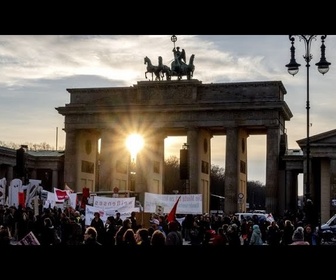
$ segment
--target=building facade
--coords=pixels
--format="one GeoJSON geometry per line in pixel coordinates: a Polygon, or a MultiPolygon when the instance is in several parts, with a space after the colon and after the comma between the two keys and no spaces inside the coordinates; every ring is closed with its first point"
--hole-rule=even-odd
{"type": "Polygon", "coordinates": [[[45,190],[51,191],[55,188],[63,188],[64,176],[64,151],[36,151],[26,150],[24,158],[24,162],[25,176],[18,175],[17,168],[16,150],[4,147],[0,147],[0,178],[6,178],[7,184],[14,179],[17,178],[21,179],[24,184],[26,179],[32,179],[41,180],[41,184],[45,190]]]}

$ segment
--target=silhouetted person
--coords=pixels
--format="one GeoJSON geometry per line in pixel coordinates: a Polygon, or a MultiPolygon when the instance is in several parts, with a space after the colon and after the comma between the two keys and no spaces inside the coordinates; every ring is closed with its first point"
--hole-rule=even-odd
{"type": "Polygon", "coordinates": [[[306,225],[310,224],[312,228],[314,230],[318,223],[318,217],[317,212],[311,199],[307,199],[307,200],[304,207],[304,225],[306,225]]]}

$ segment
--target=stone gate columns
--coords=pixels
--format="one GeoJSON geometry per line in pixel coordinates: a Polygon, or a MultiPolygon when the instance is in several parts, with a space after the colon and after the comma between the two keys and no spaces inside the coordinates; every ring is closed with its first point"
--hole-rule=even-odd
{"type": "Polygon", "coordinates": [[[266,200],[265,198],[266,211],[269,213],[277,213],[279,209],[278,209],[280,195],[279,184],[278,180],[279,176],[278,172],[279,168],[279,160],[280,138],[280,131],[278,127],[277,127],[267,129],[266,160],[266,200]]]}
{"type": "Polygon", "coordinates": [[[137,157],[136,164],[136,173],[135,188],[140,196],[140,200],[143,199],[145,192],[158,193],[163,193],[164,156],[164,143],[165,135],[159,131],[154,131],[148,134],[149,136],[145,137],[144,142],[145,146],[143,148],[139,153],[137,157]]]}
{"type": "Polygon", "coordinates": [[[32,170],[30,176],[31,174],[31,179],[36,179],[37,177],[36,178],[37,174],[37,170],[35,169],[32,170]]]}
{"type": "Polygon", "coordinates": [[[279,191],[284,193],[281,196],[283,195],[284,199],[284,208],[280,209],[280,213],[284,213],[285,210],[289,210],[293,212],[297,207],[298,202],[297,197],[298,199],[298,172],[293,170],[286,170],[285,177],[285,182],[283,190],[284,191],[281,190],[279,191]]]}
{"type": "Polygon", "coordinates": [[[120,192],[128,192],[130,188],[129,179],[131,164],[130,152],[126,146],[126,134],[116,129],[111,131],[110,129],[102,131],[101,136],[100,170],[99,171],[99,191],[112,191],[114,187],[118,188],[120,192]]]}
{"type": "Polygon", "coordinates": [[[114,144],[115,146],[117,140],[117,136],[114,132],[113,130],[106,129],[101,131],[101,141],[100,156],[99,177],[99,191],[106,190],[112,190],[113,164],[113,158],[116,156],[113,154],[114,144]]]}
{"type": "Polygon", "coordinates": [[[226,213],[245,212],[246,210],[247,184],[247,133],[244,129],[235,127],[235,128],[227,128],[226,147],[225,179],[225,200],[224,207],[226,213]],[[240,198],[238,194],[242,195],[240,198]]]}
{"type": "Polygon", "coordinates": [[[203,199],[202,203],[203,207],[203,212],[208,212],[210,205],[209,206],[210,198],[210,180],[211,158],[211,142],[212,134],[210,134],[208,130],[191,127],[187,130],[188,155],[189,157],[189,188],[188,193],[201,193],[203,199]]]}
{"type": "Polygon", "coordinates": [[[200,193],[199,190],[199,183],[198,185],[199,178],[199,173],[200,168],[199,157],[198,149],[199,137],[199,131],[195,128],[188,128],[187,135],[188,154],[189,160],[189,190],[187,190],[187,192],[192,194],[196,193],[200,193]]]}
{"type": "Polygon", "coordinates": [[[224,207],[226,213],[234,213],[238,211],[237,206],[237,201],[238,197],[237,195],[238,177],[238,128],[231,128],[227,129],[226,142],[226,152],[225,175],[225,198],[224,207]]]}
{"type": "Polygon", "coordinates": [[[77,131],[73,129],[66,130],[65,152],[64,169],[64,179],[65,183],[67,183],[70,188],[76,191],[80,190],[78,186],[77,185],[77,176],[79,172],[78,173],[77,167],[79,163],[77,159],[77,131]]]}
{"type": "MultiPolygon", "coordinates": [[[[331,204],[332,199],[336,199],[336,158],[332,157],[331,157],[329,163],[330,165],[328,169],[328,164],[327,160],[321,160],[321,201],[330,202],[328,203],[321,203],[321,220],[323,221],[327,221],[330,217],[332,214],[331,209],[334,210],[336,206],[332,206],[332,202],[331,204]],[[329,180],[327,180],[328,176],[329,174],[329,180]]],[[[314,205],[318,203],[313,201],[314,205]]]]}
{"type": "Polygon", "coordinates": [[[55,188],[60,188],[60,186],[58,186],[58,170],[54,170],[56,169],[52,170],[52,189],[55,188]]]}
{"type": "Polygon", "coordinates": [[[7,181],[10,182],[14,179],[13,172],[13,166],[9,165],[11,166],[8,166],[7,177],[7,181]]]}

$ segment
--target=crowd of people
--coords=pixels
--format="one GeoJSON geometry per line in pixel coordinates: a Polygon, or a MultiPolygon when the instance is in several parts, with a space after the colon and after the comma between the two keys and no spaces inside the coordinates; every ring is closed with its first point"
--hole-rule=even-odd
{"type": "Polygon", "coordinates": [[[168,222],[167,215],[152,214],[149,222],[149,226],[145,226],[137,221],[136,213],[132,212],[130,217],[122,219],[117,211],[115,216],[109,216],[105,222],[101,219],[99,211],[94,213],[94,217],[89,225],[85,225],[85,213],[69,207],[63,209],[57,208],[44,208],[39,215],[35,215],[33,209],[13,206],[9,207],[0,205],[0,245],[14,245],[32,231],[40,245],[48,246],[73,245],[108,246],[159,246],[174,245],[178,246],[185,245],[217,246],[221,245],[236,246],[267,245],[271,246],[284,245],[317,245],[318,241],[315,235],[312,225],[303,221],[299,216],[293,215],[283,217],[271,222],[265,219],[261,219],[251,213],[251,216],[240,220],[234,215],[222,215],[216,214],[210,215],[206,213],[202,215],[178,215],[174,221],[168,222]]]}

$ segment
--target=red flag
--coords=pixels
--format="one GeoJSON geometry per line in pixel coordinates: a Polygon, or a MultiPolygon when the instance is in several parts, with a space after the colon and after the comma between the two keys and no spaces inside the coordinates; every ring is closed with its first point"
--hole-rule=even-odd
{"type": "Polygon", "coordinates": [[[23,208],[25,205],[25,193],[23,192],[18,192],[18,204],[22,206],[23,208]]]}
{"type": "Polygon", "coordinates": [[[172,221],[175,221],[175,218],[177,206],[179,201],[181,197],[182,196],[180,196],[175,203],[167,217],[167,219],[168,223],[172,221]]]}
{"type": "Polygon", "coordinates": [[[55,200],[57,202],[65,202],[63,201],[69,198],[67,191],[56,188],[54,188],[55,200]]]}
{"type": "Polygon", "coordinates": [[[83,187],[82,190],[81,208],[84,209],[85,209],[86,206],[88,202],[88,199],[90,196],[89,188],[85,187],[83,187]]]}

